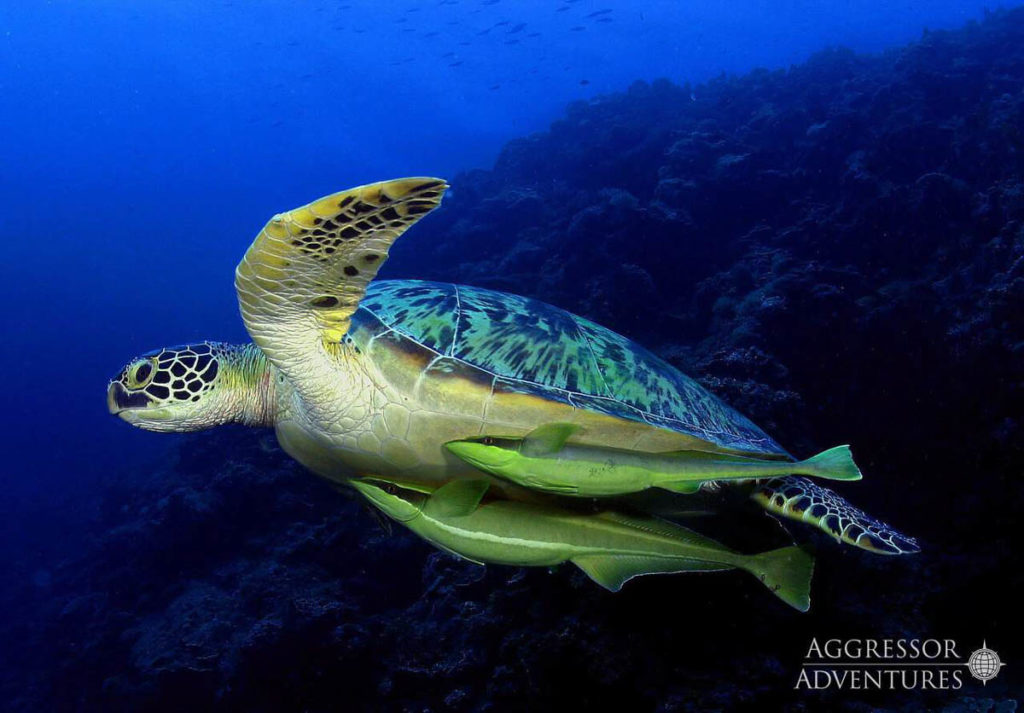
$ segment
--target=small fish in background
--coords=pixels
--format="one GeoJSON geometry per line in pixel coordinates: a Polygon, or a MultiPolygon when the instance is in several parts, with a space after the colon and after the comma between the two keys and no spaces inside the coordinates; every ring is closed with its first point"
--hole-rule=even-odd
{"type": "Polygon", "coordinates": [[[495,91],[500,89],[501,88],[501,84],[495,84],[490,87],[489,88],[490,91],[495,91]]]}
{"type": "Polygon", "coordinates": [[[611,18],[607,17],[604,17],[597,19],[596,22],[603,23],[611,23],[615,21],[611,18]]]}
{"type": "Polygon", "coordinates": [[[525,23],[519,23],[510,29],[507,34],[515,34],[521,31],[526,28],[527,24],[525,23]]]}
{"type": "Polygon", "coordinates": [[[584,26],[575,26],[571,28],[571,31],[583,31],[587,28],[584,26]]]}
{"type": "Polygon", "coordinates": [[[540,32],[532,32],[527,35],[528,38],[534,38],[542,36],[540,32]]]}
{"type": "Polygon", "coordinates": [[[587,79],[581,79],[578,83],[582,86],[586,86],[590,84],[590,81],[587,79]]]}
{"type": "Polygon", "coordinates": [[[590,13],[585,18],[594,18],[611,13],[614,10],[607,8],[590,13]]]}
{"type": "Polygon", "coordinates": [[[424,34],[423,37],[428,39],[431,38],[438,36],[439,33],[437,31],[433,31],[424,34]]]}
{"type": "Polygon", "coordinates": [[[564,5],[556,9],[556,12],[563,12],[568,10],[572,8],[568,5],[564,5]]]}
{"type": "Polygon", "coordinates": [[[448,64],[449,67],[456,67],[461,66],[464,62],[461,60],[448,64]]]}
{"type": "Polygon", "coordinates": [[[443,60],[444,59],[452,57],[456,54],[453,52],[448,52],[440,56],[443,60]]]}

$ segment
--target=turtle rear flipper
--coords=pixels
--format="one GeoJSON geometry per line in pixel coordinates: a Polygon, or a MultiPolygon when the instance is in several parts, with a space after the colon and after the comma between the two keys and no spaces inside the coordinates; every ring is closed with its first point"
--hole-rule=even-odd
{"type": "Polygon", "coordinates": [[[750,496],[771,513],[814,525],[839,540],[878,554],[892,555],[917,553],[921,550],[916,540],[901,534],[887,524],[874,518],[852,505],[839,495],[805,478],[791,476],[773,479],[759,485],[750,496]]]}

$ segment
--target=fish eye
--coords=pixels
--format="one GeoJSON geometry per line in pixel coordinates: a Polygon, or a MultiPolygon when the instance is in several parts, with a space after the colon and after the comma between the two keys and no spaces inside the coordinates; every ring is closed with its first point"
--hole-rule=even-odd
{"type": "Polygon", "coordinates": [[[151,381],[155,371],[153,360],[149,359],[142,359],[133,364],[128,370],[127,379],[127,387],[137,389],[145,387],[151,381]]]}

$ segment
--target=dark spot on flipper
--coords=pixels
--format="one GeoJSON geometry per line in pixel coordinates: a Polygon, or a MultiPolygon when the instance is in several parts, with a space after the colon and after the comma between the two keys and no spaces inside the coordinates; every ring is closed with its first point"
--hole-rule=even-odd
{"type": "Polygon", "coordinates": [[[376,207],[366,203],[360,202],[353,206],[352,211],[353,214],[360,215],[372,212],[376,210],[376,207]]]}
{"type": "Polygon", "coordinates": [[[920,552],[920,547],[915,540],[906,538],[896,535],[892,535],[891,538],[893,546],[904,552],[913,553],[920,552]]]}
{"type": "Polygon", "coordinates": [[[381,212],[381,217],[388,221],[399,220],[401,217],[397,211],[394,207],[390,207],[381,212]]]}
{"type": "Polygon", "coordinates": [[[832,533],[837,535],[841,533],[840,525],[838,516],[833,514],[825,517],[822,523],[824,527],[828,529],[832,533]]]}
{"type": "Polygon", "coordinates": [[[354,196],[349,195],[351,196],[347,196],[340,201],[339,200],[338,207],[343,209],[347,206],[354,200],[354,196]]]}
{"type": "Polygon", "coordinates": [[[309,303],[312,307],[320,309],[327,309],[336,307],[340,304],[338,298],[333,296],[325,295],[314,299],[309,303]]]}
{"type": "Polygon", "coordinates": [[[802,512],[808,508],[813,502],[811,498],[807,496],[802,496],[793,503],[791,507],[794,511],[802,512]]]}
{"type": "Polygon", "coordinates": [[[343,269],[343,271],[346,276],[353,277],[359,275],[359,270],[355,266],[351,265],[346,265],[343,269]]]}
{"type": "Polygon", "coordinates": [[[382,258],[379,254],[371,253],[364,255],[363,259],[367,264],[372,264],[376,262],[382,258]]]}
{"type": "Polygon", "coordinates": [[[356,238],[360,235],[361,232],[350,226],[340,231],[340,236],[345,239],[350,240],[356,238]]]}
{"type": "Polygon", "coordinates": [[[827,508],[823,505],[819,503],[816,503],[809,508],[808,513],[814,518],[820,518],[827,514],[827,508]]]}
{"type": "Polygon", "coordinates": [[[188,392],[183,390],[179,390],[174,392],[175,398],[179,400],[188,400],[192,395],[188,392]]]}
{"type": "Polygon", "coordinates": [[[444,186],[444,182],[435,180],[436,181],[429,181],[419,185],[414,188],[413,191],[422,191],[431,189],[436,188],[440,188],[444,186]]]}
{"type": "Polygon", "coordinates": [[[844,535],[852,541],[856,541],[861,535],[865,534],[864,528],[858,525],[854,524],[851,525],[844,531],[844,535]]]}

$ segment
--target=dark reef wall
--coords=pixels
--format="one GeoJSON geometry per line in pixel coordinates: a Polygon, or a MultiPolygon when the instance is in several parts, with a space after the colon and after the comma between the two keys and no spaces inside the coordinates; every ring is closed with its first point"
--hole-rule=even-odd
{"type": "Polygon", "coordinates": [[[788,71],[760,71],[695,87],[638,83],[622,94],[571,107],[549,132],[510,142],[492,170],[459,175],[447,204],[396,247],[388,275],[459,281],[532,295],[590,317],[649,345],[753,418],[797,454],[849,441],[865,471],[864,481],[842,489],[850,499],[922,538],[924,553],[913,558],[876,558],[798,530],[820,553],[811,614],[792,613],[738,574],[646,578],[611,596],[575,572],[478,568],[437,553],[399,529],[389,536],[357,504],[293,465],[265,433],[231,429],[189,437],[171,465],[112,484],[80,556],[33,573],[30,595],[8,601],[2,697],[16,710],[523,710],[607,708],[635,711],[766,710],[1010,710],[1021,693],[1024,647],[1007,633],[1021,624],[1020,524],[1024,466],[1024,10],[996,13],[962,31],[927,34],[914,46],[873,58],[831,49],[788,71]],[[965,648],[987,641],[1011,663],[985,690],[970,680],[960,692],[919,697],[792,692],[810,636],[957,637],[965,648]]]}

